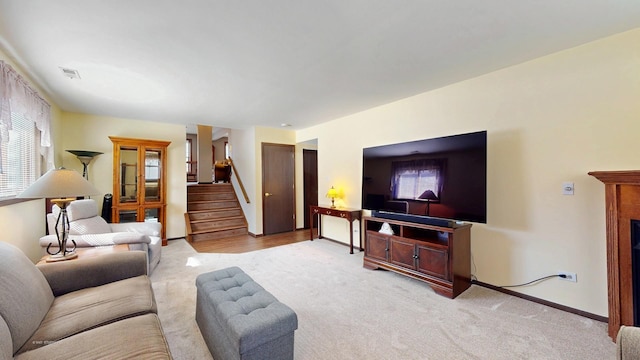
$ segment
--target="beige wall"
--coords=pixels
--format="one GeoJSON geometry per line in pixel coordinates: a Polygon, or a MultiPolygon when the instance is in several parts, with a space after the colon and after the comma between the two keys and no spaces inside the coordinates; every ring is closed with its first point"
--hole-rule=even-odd
{"type": "MultiPolygon", "coordinates": [[[[6,242],[14,245],[21,249],[29,258],[35,262],[41,258],[42,252],[38,242],[39,238],[45,234],[45,205],[44,200],[38,199],[0,207],[0,241],[6,242]]],[[[52,140],[55,146],[57,146],[61,131],[61,111],[51,100],[20,67],[0,50],[0,59],[9,64],[27,80],[51,106],[52,126],[52,140]]],[[[58,148],[55,148],[54,162],[56,166],[60,166],[61,162],[61,156],[58,148]]]]}
{"type": "MultiPolygon", "coordinates": [[[[113,192],[113,145],[108,136],[112,136],[169,141],[167,164],[168,168],[167,191],[167,215],[166,234],[167,238],[176,238],[185,236],[184,214],[186,210],[186,184],[185,155],[186,131],[183,125],[154,122],[72,113],[63,113],[63,120],[64,133],[57,151],[62,153],[64,166],[82,172],[82,166],[75,156],[63,150],[73,149],[97,151],[105,153],[98,156],[90,163],[88,172],[90,181],[104,194],[113,192]]],[[[102,196],[95,196],[98,206],[102,207],[102,196]]]]}
{"type": "Polygon", "coordinates": [[[287,130],[262,127],[251,127],[253,128],[240,130],[236,129],[232,129],[229,137],[229,143],[231,147],[231,157],[240,175],[250,200],[250,203],[246,203],[242,197],[237,181],[236,177],[232,175],[232,180],[242,207],[248,222],[248,231],[255,235],[263,235],[262,186],[262,156],[261,143],[274,143],[295,145],[295,132],[291,130],[287,130]]]}
{"type": "MultiPolygon", "coordinates": [[[[593,170],[639,169],[640,135],[640,28],[532,61],[297,132],[297,142],[318,138],[319,190],[335,185],[344,188],[344,206],[360,207],[361,161],[363,147],[488,129],[488,224],[474,224],[472,232],[473,271],[480,281],[498,285],[517,284],[562,271],[577,272],[578,283],[552,279],[533,286],[516,288],[512,290],[607,317],[607,301],[604,186],[586,173],[593,170]],[[575,196],[561,195],[563,181],[575,182],[575,196]]],[[[348,232],[340,221],[327,221],[326,235],[347,242],[348,232]]]]}
{"type": "Polygon", "coordinates": [[[256,154],[254,150],[256,143],[255,127],[248,129],[231,129],[229,134],[230,156],[235,167],[235,174],[231,177],[231,181],[234,187],[248,224],[248,231],[253,234],[257,234],[256,213],[256,192],[258,180],[255,175],[256,163],[256,154]],[[238,177],[240,178],[250,201],[248,203],[242,195],[238,181],[238,177]]]}

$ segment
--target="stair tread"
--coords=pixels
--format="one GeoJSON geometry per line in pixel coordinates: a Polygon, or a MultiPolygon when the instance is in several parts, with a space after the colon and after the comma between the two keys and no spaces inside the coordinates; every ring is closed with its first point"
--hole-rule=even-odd
{"type": "Polygon", "coordinates": [[[205,223],[221,221],[230,220],[244,219],[244,216],[240,215],[236,216],[232,216],[217,218],[211,219],[213,218],[208,218],[195,220],[191,219],[190,222],[193,224],[205,223]]]}
{"type": "Polygon", "coordinates": [[[242,209],[238,206],[234,206],[236,207],[229,207],[219,208],[200,210],[191,210],[186,212],[188,213],[192,213],[197,214],[211,212],[222,212],[232,210],[242,209]]]}
{"type": "Polygon", "coordinates": [[[245,225],[237,225],[235,226],[229,226],[212,229],[202,230],[197,231],[193,231],[189,234],[193,235],[209,233],[213,233],[227,230],[240,229],[247,228],[247,226],[245,225]]]}

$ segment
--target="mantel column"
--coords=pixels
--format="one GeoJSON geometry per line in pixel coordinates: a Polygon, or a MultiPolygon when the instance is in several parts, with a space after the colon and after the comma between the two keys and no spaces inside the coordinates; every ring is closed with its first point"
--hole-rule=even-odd
{"type": "Polygon", "coordinates": [[[630,219],[640,219],[640,169],[631,171],[596,171],[587,173],[605,183],[606,223],[606,235],[608,292],[609,336],[615,340],[619,329],[621,325],[634,325],[634,316],[631,249],[631,238],[630,219]]]}

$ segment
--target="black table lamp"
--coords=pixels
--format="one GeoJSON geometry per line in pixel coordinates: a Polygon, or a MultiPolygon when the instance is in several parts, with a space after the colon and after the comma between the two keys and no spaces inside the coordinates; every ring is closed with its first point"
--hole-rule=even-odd
{"type": "Polygon", "coordinates": [[[419,200],[423,200],[427,202],[426,213],[427,216],[429,216],[430,208],[430,204],[432,201],[436,201],[439,199],[438,198],[432,190],[425,190],[418,198],[419,200]]]}

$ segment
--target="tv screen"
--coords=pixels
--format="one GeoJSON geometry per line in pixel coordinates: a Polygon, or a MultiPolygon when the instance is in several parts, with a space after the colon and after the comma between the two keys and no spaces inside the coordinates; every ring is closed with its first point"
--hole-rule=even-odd
{"type": "Polygon", "coordinates": [[[487,134],[485,130],[471,133],[372,147],[363,149],[363,166],[362,199],[363,209],[372,210],[374,215],[383,214],[405,214],[403,219],[419,221],[430,218],[486,223],[486,157],[487,134]]]}

